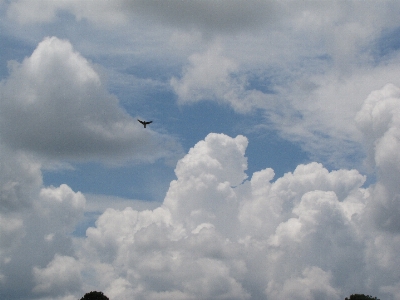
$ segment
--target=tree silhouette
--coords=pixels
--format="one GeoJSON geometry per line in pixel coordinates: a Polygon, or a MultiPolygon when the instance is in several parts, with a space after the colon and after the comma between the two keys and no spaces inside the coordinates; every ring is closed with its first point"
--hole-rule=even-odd
{"type": "Polygon", "coordinates": [[[93,291],[90,292],[85,294],[80,300],[108,300],[110,299],[101,292],[93,291]]]}
{"type": "Polygon", "coordinates": [[[349,297],[351,298],[347,298],[346,296],[345,300],[380,300],[375,297],[373,297],[368,295],[360,294],[354,294],[349,297]]]}

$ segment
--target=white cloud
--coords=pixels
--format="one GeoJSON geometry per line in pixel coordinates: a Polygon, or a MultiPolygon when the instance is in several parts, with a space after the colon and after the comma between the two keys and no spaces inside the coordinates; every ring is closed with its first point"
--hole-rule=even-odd
{"type": "MultiPolygon", "coordinates": [[[[74,224],[78,224],[84,210],[85,198],[65,185],[58,187],[41,187],[41,181],[31,179],[29,189],[37,192],[31,195],[32,205],[28,209],[22,206],[11,211],[2,210],[2,235],[0,272],[3,283],[17,296],[17,285],[23,293],[28,294],[32,291],[43,299],[76,297],[88,290],[100,290],[113,299],[139,298],[156,299],[197,299],[202,296],[211,299],[285,299],[289,297],[300,299],[341,299],[358,290],[392,299],[391,293],[395,294],[398,271],[392,262],[397,260],[398,237],[393,231],[381,232],[370,217],[368,208],[378,201],[388,200],[384,194],[379,198],[375,195],[379,184],[387,188],[384,181],[366,190],[362,188],[365,178],[355,170],[328,171],[321,164],[313,163],[298,166],[295,170],[272,182],[274,171],[267,169],[256,172],[249,181],[245,181],[247,139],[242,136],[231,138],[222,134],[210,134],[191,149],[187,155],[178,162],[176,169],[177,180],[173,181],[163,203],[157,209],[137,211],[129,207],[121,210],[108,209],[97,219],[95,227],[87,229],[86,237],[71,239],[74,224]],[[16,285],[12,284],[20,273],[33,274],[26,276],[16,285]]],[[[40,172],[23,176],[40,176],[40,172]]],[[[35,165],[31,159],[24,162],[35,165]]]]}
{"type": "MultiPolygon", "coordinates": [[[[40,165],[34,158],[22,153],[5,150],[0,157],[0,164],[4,166],[0,180],[0,193],[1,197],[0,216],[0,272],[2,284],[2,296],[9,298],[30,298],[30,293],[35,286],[34,278],[37,274],[37,292],[42,293],[58,294],[59,289],[69,293],[70,289],[64,287],[64,283],[72,287],[70,280],[76,280],[74,275],[64,279],[56,276],[54,285],[46,280],[57,268],[57,260],[52,264],[48,265],[49,269],[45,271],[44,267],[53,259],[54,255],[61,257],[73,254],[71,234],[74,230],[77,223],[83,215],[83,209],[85,205],[85,200],[82,194],[73,192],[68,186],[64,185],[57,188],[53,187],[43,188],[42,183],[40,165]]],[[[79,286],[74,286],[74,290],[79,289],[79,286]]]]}
{"type": "Polygon", "coordinates": [[[1,191],[0,189],[1,197],[0,205],[1,211],[18,211],[24,207],[30,207],[33,199],[33,195],[37,194],[42,183],[41,168],[40,163],[34,160],[28,155],[23,153],[11,151],[10,149],[1,145],[0,148],[0,164],[2,172],[0,173],[1,191]]]}
{"type": "Polygon", "coordinates": [[[39,212],[40,216],[47,220],[52,226],[52,231],[61,230],[64,232],[71,232],[75,229],[76,224],[82,217],[82,213],[84,209],[86,200],[80,192],[75,193],[69,186],[62,184],[59,188],[52,187],[46,188],[42,188],[39,194],[41,201],[36,204],[37,205],[36,210],[39,212]],[[54,226],[58,223],[62,226],[59,229],[54,226]]]}
{"type": "Polygon", "coordinates": [[[125,24],[114,31],[107,32],[107,43],[102,30],[97,44],[90,46],[91,42],[87,40],[80,42],[80,48],[91,54],[100,52],[104,55],[127,53],[132,57],[137,55],[145,61],[154,60],[174,61],[180,66],[187,61],[182,70],[181,77],[172,76],[171,83],[180,103],[190,103],[203,100],[209,100],[230,105],[238,112],[250,112],[260,108],[265,114],[268,128],[279,131],[284,138],[300,144],[315,160],[326,162],[335,167],[358,167],[359,160],[354,161],[362,150],[359,133],[354,123],[354,116],[369,92],[399,77],[398,60],[394,54],[387,62],[375,57],[379,47],[379,38],[382,32],[396,27],[396,14],[400,5],[388,1],[383,5],[361,2],[308,2],[296,3],[283,1],[270,3],[239,1],[193,1],[184,4],[180,1],[169,1],[161,4],[157,1],[107,1],[85,2],[72,0],[54,2],[36,1],[34,6],[22,0],[11,3],[8,8],[9,16],[21,21],[34,22],[36,17],[50,15],[49,21],[55,19],[58,12],[69,11],[78,19],[88,19],[98,25],[117,23],[118,18],[125,24]],[[196,37],[199,32],[216,37],[207,41],[195,37],[191,42],[168,44],[169,39],[189,33],[196,37]],[[258,87],[250,83],[253,75],[266,80],[258,87]],[[152,47],[138,43],[139,34],[147,41],[151,39],[152,47]],[[39,13],[41,4],[46,7],[43,14],[39,13]],[[147,51],[131,50],[140,48],[147,51]]]}
{"type": "Polygon", "coordinates": [[[150,128],[144,131],[139,123],[125,112],[119,105],[115,96],[109,94],[104,87],[99,76],[87,60],[73,50],[72,45],[67,41],[53,37],[44,39],[37,47],[30,57],[25,58],[22,63],[12,62],[9,77],[1,82],[0,93],[2,98],[0,114],[0,121],[3,129],[1,133],[2,141],[14,148],[35,152],[45,158],[84,160],[122,161],[127,160],[154,160],[158,158],[174,156],[179,146],[175,140],[165,135],[154,132],[150,128]]]}
{"type": "Polygon", "coordinates": [[[33,273],[35,282],[37,283],[32,292],[40,294],[42,293],[49,294],[53,294],[57,296],[64,293],[68,293],[70,290],[79,289],[81,282],[81,265],[74,258],[66,256],[62,256],[56,255],[52,261],[44,268],[33,267],[33,273]]]}
{"type": "MultiPolygon", "coordinates": [[[[308,54],[288,53],[275,53],[280,58],[278,65],[275,57],[267,58],[246,46],[255,44],[254,39],[238,37],[236,43],[228,42],[221,38],[218,43],[210,45],[205,51],[189,55],[187,64],[183,68],[180,78],[173,77],[170,82],[180,104],[190,104],[200,101],[215,101],[223,105],[230,105],[236,112],[249,114],[256,110],[263,111],[269,130],[277,130],[284,138],[300,144],[314,159],[327,162],[335,166],[356,166],[361,162],[353,157],[362,153],[361,134],[353,119],[370,91],[398,78],[400,73],[396,56],[378,63],[372,61],[371,53],[365,53],[366,58],[352,58],[345,53],[340,54],[353,61],[354,67],[345,61],[339,63],[349,67],[344,71],[342,66],[335,66],[334,59],[343,60],[334,54],[328,54],[329,49],[323,48],[320,52],[308,54]],[[252,85],[253,77],[257,77],[258,85],[252,85]],[[242,52],[246,52],[246,58],[243,58],[242,52]],[[249,60],[247,56],[255,58],[249,60]]],[[[254,49],[266,48],[276,51],[271,45],[263,43],[254,49]]],[[[364,48],[360,46],[352,55],[356,55],[364,48]]],[[[284,47],[294,47],[289,44],[284,47]]],[[[398,80],[394,84],[400,84],[398,80]]]]}
{"type": "Polygon", "coordinates": [[[261,102],[266,100],[267,96],[260,92],[246,90],[246,77],[234,76],[238,69],[237,64],[228,58],[223,56],[221,47],[217,45],[213,45],[205,53],[199,54],[194,54],[189,57],[189,66],[184,69],[181,79],[173,78],[170,80],[171,85],[178,96],[178,103],[182,104],[196,102],[202,100],[217,101],[222,103],[231,105],[234,109],[240,112],[248,112],[257,106],[261,102]]]}
{"type": "Polygon", "coordinates": [[[372,92],[365,101],[362,108],[356,117],[357,124],[363,133],[367,144],[369,156],[369,163],[379,168],[388,169],[389,165],[382,165],[386,163],[391,164],[396,170],[400,168],[400,163],[396,149],[398,149],[397,142],[397,132],[400,126],[399,112],[400,108],[400,89],[392,84],[387,84],[382,89],[372,92]]]}
{"type": "Polygon", "coordinates": [[[23,237],[25,233],[23,229],[23,220],[22,220],[16,216],[8,215],[0,215],[0,229],[1,227],[0,239],[2,246],[2,251],[7,250],[12,247],[12,246],[15,241],[15,240],[19,240],[23,237]]]}
{"type": "Polygon", "coordinates": [[[27,6],[27,1],[18,1],[10,4],[8,11],[8,16],[17,19],[20,23],[41,22],[47,22],[51,21],[55,18],[56,14],[56,10],[53,1],[36,1],[27,6]]]}
{"type": "Polygon", "coordinates": [[[371,93],[366,99],[362,108],[356,118],[357,123],[361,131],[363,132],[368,154],[368,164],[376,169],[379,177],[379,181],[371,190],[371,195],[368,208],[371,216],[382,229],[399,232],[400,228],[399,218],[400,214],[398,176],[400,169],[400,143],[398,142],[400,130],[400,120],[398,116],[400,111],[400,89],[396,86],[392,84],[387,84],[382,88],[371,93]]]}
{"type": "Polygon", "coordinates": [[[190,231],[195,229],[198,225],[209,222],[217,226],[218,229],[226,233],[232,233],[230,226],[236,226],[236,220],[237,208],[239,204],[233,187],[238,186],[247,176],[244,172],[247,168],[247,160],[244,156],[244,152],[247,146],[247,139],[242,136],[237,136],[234,140],[222,134],[209,134],[204,141],[200,142],[190,150],[188,154],[178,162],[175,172],[178,178],[176,181],[171,182],[169,190],[164,201],[165,207],[171,212],[174,219],[179,222],[183,222],[185,227],[190,231]],[[193,190],[197,191],[194,195],[193,190]]]}
{"type": "Polygon", "coordinates": [[[394,56],[382,58],[375,54],[381,46],[378,42],[383,30],[389,30],[395,25],[390,18],[393,11],[398,11],[398,6],[386,3],[390,9],[353,1],[349,3],[323,2],[324,3],[306,2],[301,4],[283,2],[280,22],[262,26],[261,30],[235,36],[218,35],[217,44],[211,43],[205,51],[197,50],[189,56],[180,77],[173,77],[170,83],[178,98],[178,104],[188,104],[202,100],[228,104],[237,112],[248,113],[257,110],[263,111],[266,118],[267,128],[278,131],[284,138],[297,143],[316,160],[326,162],[335,167],[359,167],[363,150],[360,141],[361,135],[354,123],[354,117],[370,91],[399,78],[398,57],[394,56]]]}
{"type": "MultiPolygon", "coordinates": [[[[189,299],[205,296],[210,299],[248,299],[264,297],[283,299],[289,295],[297,295],[299,299],[318,299],[323,296],[329,299],[340,299],[351,294],[354,288],[363,288],[363,282],[370,280],[369,274],[364,271],[364,255],[369,236],[362,233],[363,222],[359,221],[364,212],[367,191],[360,188],[366,178],[354,170],[341,170],[329,172],[321,165],[315,163],[301,166],[272,183],[273,171],[268,169],[254,174],[251,180],[243,182],[245,166],[244,152],[247,142],[245,138],[239,136],[234,139],[220,134],[210,134],[205,140],[198,143],[178,164],[176,170],[177,180],[173,182],[162,206],[156,210],[138,212],[128,208],[122,211],[108,210],[96,221],[96,227],[88,229],[81,258],[95,269],[105,264],[108,272],[95,272],[101,288],[117,298],[130,296],[168,299],[175,297],[189,299]]],[[[370,259],[371,263],[376,259],[372,250],[370,259]]]]}
{"type": "Polygon", "coordinates": [[[306,268],[303,272],[301,277],[287,280],[282,287],[276,287],[274,281],[270,282],[266,292],[268,296],[274,299],[293,299],[298,300],[305,299],[341,299],[339,292],[329,285],[332,277],[330,274],[316,267],[306,268]]]}

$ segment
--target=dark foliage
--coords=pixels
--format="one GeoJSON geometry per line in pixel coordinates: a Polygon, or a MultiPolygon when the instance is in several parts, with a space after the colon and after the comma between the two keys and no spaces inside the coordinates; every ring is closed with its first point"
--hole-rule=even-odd
{"type": "Polygon", "coordinates": [[[90,292],[85,294],[80,300],[108,300],[110,299],[101,292],[93,291],[90,292]]]}
{"type": "Polygon", "coordinates": [[[351,298],[347,298],[346,296],[345,300],[380,300],[375,297],[373,297],[368,295],[360,294],[354,294],[349,297],[351,298]]]}

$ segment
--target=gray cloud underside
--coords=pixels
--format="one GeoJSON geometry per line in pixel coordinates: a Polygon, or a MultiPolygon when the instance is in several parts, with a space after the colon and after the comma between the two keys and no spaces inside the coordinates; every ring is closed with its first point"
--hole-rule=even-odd
{"type": "Polygon", "coordinates": [[[155,132],[150,129],[144,131],[141,125],[121,108],[116,97],[108,93],[104,87],[98,75],[87,60],[74,51],[70,42],[53,37],[46,39],[40,43],[35,51],[21,63],[14,62],[10,63],[10,76],[0,83],[0,93],[2,100],[0,107],[1,140],[13,148],[36,152],[40,155],[58,159],[86,160],[87,159],[123,161],[130,160],[152,160],[164,157],[171,157],[180,152],[179,145],[173,138],[155,132]]]}

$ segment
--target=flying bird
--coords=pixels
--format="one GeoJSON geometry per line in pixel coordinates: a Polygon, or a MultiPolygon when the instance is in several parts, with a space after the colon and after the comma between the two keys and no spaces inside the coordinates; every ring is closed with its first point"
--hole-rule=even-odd
{"type": "Polygon", "coordinates": [[[146,125],[151,123],[154,121],[145,122],[147,121],[142,121],[138,119],[138,120],[144,127],[145,129],[146,127],[146,125]]]}

